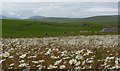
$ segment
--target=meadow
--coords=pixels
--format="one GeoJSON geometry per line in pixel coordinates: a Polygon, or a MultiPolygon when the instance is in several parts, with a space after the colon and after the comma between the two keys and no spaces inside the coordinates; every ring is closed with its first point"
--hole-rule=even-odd
{"type": "Polygon", "coordinates": [[[3,69],[35,69],[39,70],[44,69],[120,69],[120,57],[119,59],[120,53],[120,49],[118,43],[118,33],[116,32],[99,32],[104,28],[117,28],[119,23],[115,20],[117,19],[112,19],[108,17],[109,19],[102,17],[103,19],[96,18],[92,17],[94,18],[80,19],[76,19],[56,18],[48,18],[36,20],[32,19],[2,19],[2,39],[0,39],[1,42],[0,42],[2,49],[0,56],[3,59],[0,59],[0,63],[3,69]]]}
{"type": "Polygon", "coordinates": [[[84,35],[94,35],[97,34],[95,35],[99,34],[97,35],[110,34],[118,34],[116,33],[109,33],[99,32],[104,28],[116,28],[118,26],[117,22],[87,22],[89,21],[85,22],[55,22],[41,21],[25,20],[13,20],[3,19],[2,22],[2,37],[9,38],[9,37],[14,38],[27,37],[25,38],[30,37],[49,37],[54,36],[52,37],[57,36],[69,36],[84,35]]]}

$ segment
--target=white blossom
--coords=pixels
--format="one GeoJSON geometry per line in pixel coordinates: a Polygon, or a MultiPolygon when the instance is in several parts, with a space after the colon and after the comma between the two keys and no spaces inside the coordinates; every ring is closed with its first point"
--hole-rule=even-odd
{"type": "Polygon", "coordinates": [[[4,57],[9,57],[10,54],[7,52],[6,52],[1,55],[4,57]]]}
{"type": "Polygon", "coordinates": [[[62,59],[57,61],[53,64],[55,65],[59,65],[62,61],[62,59]]]}
{"type": "Polygon", "coordinates": [[[72,59],[70,60],[69,61],[69,62],[72,66],[72,64],[76,64],[77,62],[77,60],[76,59],[72,59]]]}
{"type": "Polygon", "coordinates": [[[19,57],[21,58],[25,58],[26,56],[26,54],[24,54],[19,57]]]}
{"type": "Polygon", "coordinates": [[[15,64],[13,63],[11,64],[9,65],[12,66],[15,64]]]}
{"type": "Polygon", "coordinates": [[[18,67],[24,67],[28,65],[25,63],[20,64],[18,67]]]}
{"type": "Polygon", "coordinates": [[[60,65],[60,69],[65,69],[67,67],[64,65],[60,65]]]}

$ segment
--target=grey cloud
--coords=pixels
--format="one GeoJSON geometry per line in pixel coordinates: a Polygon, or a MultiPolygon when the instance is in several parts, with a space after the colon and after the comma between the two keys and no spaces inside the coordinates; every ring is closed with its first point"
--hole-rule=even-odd
{"type": "Polygon", "coordinates": [[[50,3],[49,2],[47,3],[46,3],[42,2],[44,3],[30,2],[20,2],[22,3],[11,2],[13,3],[10,2],[3,4],[2,8],[4,9],[2,11],[4,15],[17,17],[22,18],[27,18],[31,16],[38,15],[50,17],[77,17],[75,18],[84,17],[99,15],[103,15],[102,14],[104,15],[111,14],[109,15],[113,14],[117,14],[117,11],[111,11],[109,10],[104,12],[100,11],[99,13],[99,9],[97,12],[94,12],[94,9],[99,8],[104,9],[104,8],[113,10],[117,10],[118,7],[117,2],[106,2],[102,3],[101,1],[101,3],[97,2],[85,2],[71,3],[67,2],[69,3],[60,2],[58,3],[54,2],[50,3]],[[16,15],[11,15],[10,12],[14,13],[16,15]],[[91,8],[92,10],[93,8],[93,12],[89,12],[91,8]]]}

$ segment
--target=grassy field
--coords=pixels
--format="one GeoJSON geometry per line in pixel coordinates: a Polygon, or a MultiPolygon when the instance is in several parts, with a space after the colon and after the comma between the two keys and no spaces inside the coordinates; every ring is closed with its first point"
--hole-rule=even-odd
{"type": "MultiPolygon", "coordinates": [[[[71,35],[69,36],[74,35],[85,35],[100,34],[109,34],[107,33],[100,33],[99,31],[103,29],[104,27],[109,28],[113,28],[118,26],[117,23],[118,22],[87,22],[89,21],[85,22],[86,21],[82,22],[83,21],[77,22],[44,22],[40,21],[24,20],[9,20],[5,19],[3,20],[2,21],[2,37],[41,37],[56,36],[66,36],[71,35]],[[86,33],[85,32],[81,32],[80,34],[80,31],[90,31],[86,33]]],[[[114,33],[108,33],[111,34],[116,34],[114,33]]]]}
{"type": "Polygon", "coordinates": [[[28,69],[35,69],[39,70],[44,69],[120,69],[119,56],[120,50],[118,44],[118,35],[112,35],[118,33],[109,33],[99,32],[104,28],[116,28],[118,25],[117,21],[96,21],[98,20],[92,21],[88,19],[86,20],[88,21],[73,21],[73,20],[68,22],[67,19],[63,22],[57,22],[56,19],[52,19],[55,20],[51,22],[51,19],[50,21],[26,20],[21,20],[5,19],[3,20],[2,21],[2,35],[3,39],[1,39],[2,43],[2,45],[0,45],[3,49],[3,53],[0,53],[0,55],[2,59],[0,59],[0,65],[2,65],[3,69],[23,69],[21,70],[28,69]],[[38,38],[40,37],[45,37],[43,38],[38,38]],[[105,34],[110,34],[108,35],[105,34]]]}

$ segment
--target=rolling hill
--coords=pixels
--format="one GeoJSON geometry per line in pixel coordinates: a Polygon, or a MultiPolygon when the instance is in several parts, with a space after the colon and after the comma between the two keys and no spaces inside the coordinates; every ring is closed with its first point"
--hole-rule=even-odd
{"type": "Polygon", "coordinates": [[[0,15],[0,19],[9,19],[9,18],[3,15],[0,15]]]}
{"type": "Polygon", "coordinates": [[[33,18],[28,18],[31,20],[39,21],[50,22],[109,22],[107,21],[111,22],[115,22],[118,21],[118,16],[116,15],[112,15],[108,16],[96,16],[85,18],[65,18],[51,17],[44,17],[40,18],[42,17],[38,17],[31,19],[33,18]]]}
{"type": "Polygon", "coordinates": [[[15,19],[2,19],[2,36],[5,37],[44,37],[48,36],[46,37],[53,36],[66,36],[70,35],[68,36],[75,35],[82,35],[99,34],[112,34],[110,33],[102,33],[98,31],[100,31],[104,28],[114,28],[118,27],[118,25],[117,16],[113,15],[115,16],[98,16],[86,18],[52,18],[54,17],[50,18],[44,17],[45,18],[37,17],[32,17],[35,19],[23,19],[19,20],[15,19]],[[85,34],[84,32],[85,30],[85,34]]]}
{"type": "Polygon", "coordinates": [[[27,19],[33,19],[33,20],[37,19],[46,18],[43,16],[33,16],[27,19]]]}
{"type": "Polygon", "coordinates": [[[0,15],[0,19],[20,19],[16,17],[8,17],[4,15],[0,15]]]}

